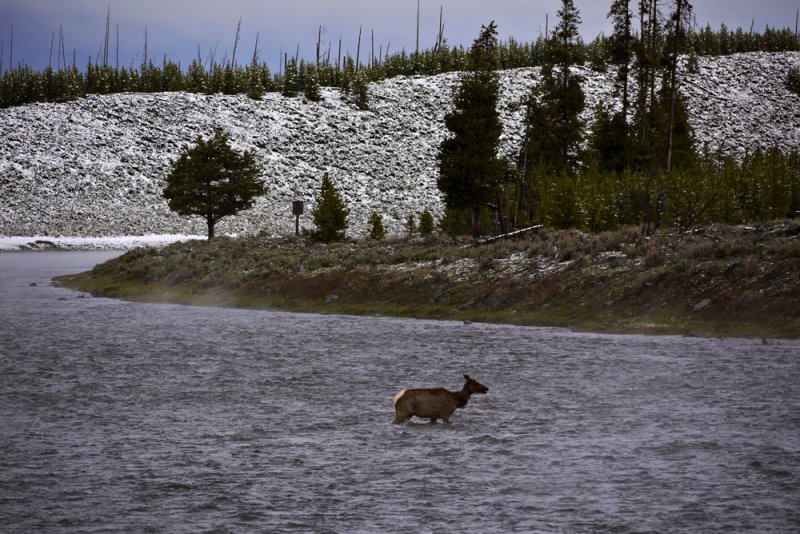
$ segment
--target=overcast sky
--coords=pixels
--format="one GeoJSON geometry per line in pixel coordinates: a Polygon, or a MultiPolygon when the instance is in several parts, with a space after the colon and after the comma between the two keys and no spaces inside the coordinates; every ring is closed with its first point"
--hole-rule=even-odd
{"type": "MultiPolygon", "coordinates": [[[[368,56],[373,31],[376,57],[380,52],[414,51],[417,0],[4,0],[0,0],[0,36],[4,69],[8,69],[13,52],[13,65],[27,64],[38,70],[46,67],[50,60],[56,68],[59,28],[62,29],[67,61],[71,64],[74,51],[79,68],[83,69],[89,57],[96,58],[103,50],[106,14],[110,7],[111,29],[109,57],[112,66],[117,62],[116,41],[118,27],[119,43],[119,66],[140,65],[144,54],[145,30],[148,37],[148,56],[159,64],[165,55],[185,67],[200,53],[204,63],[215,49],[217,62],[232,54],[237,24],[241,18],[241,35],[237,58],[242,62],[251,59],[259,35],[259,58],[275,70],[283,51],[293,55],[299,45],[301,57],[314,58],[318,27],[323,26],[322,45],[323,53],[330,47],[334,58],[341,38],[343,51],[355,55],[359,27],[363,28],[362,59],[368,56]],[[51,42],[55,34],[55,43],[51,59],[51,42]]],[[[446,40],[452,45],[470,45],[479,33],[481,25],[495,19],[502,41],[511,36],[521,41],[531,41],[544,32],[547,13],[552,29],[560,0],[420,0],[420,49],[429,48],[435,40],[441,6],[443,10],[446,40]]],[[[795,28],[795,19],[800,0],[693,0],[694,10],[698,26],[709,24],[716,29],[723,21],[728,27],[749,29],[754,19],[756,29],[763,30],[765,26],[795,28]]],[[[582,16],[581,32],[587,42],[601,32],[610,33],[606,16],[611,0],[575,0],[582,16]]]]}

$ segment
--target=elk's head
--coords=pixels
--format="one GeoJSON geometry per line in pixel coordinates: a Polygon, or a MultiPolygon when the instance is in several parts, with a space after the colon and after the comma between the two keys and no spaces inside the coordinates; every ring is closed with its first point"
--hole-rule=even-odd
{"type": "Polygon", "coordinates": [[[481,384],[467,375],[468,374],[463,374],[464,378],[466,381],[464,388],[465,391],[470,394],[476,394],[474,393],[484,394],[488,392],[489,388],[481,384]]]}

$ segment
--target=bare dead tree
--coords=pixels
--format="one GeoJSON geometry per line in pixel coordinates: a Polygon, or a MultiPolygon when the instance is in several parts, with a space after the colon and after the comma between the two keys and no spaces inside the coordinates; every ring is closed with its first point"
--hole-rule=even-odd
{"type": "Polygon", "coordinates": [[[439,23],[436,42],[435,46],[434,51],[439,51],[443,45],[444,34],[443,13],[443,6],[440,5],[440,12],[439,23]]]}
{"type": "Polygon", "coordinates": [[[666,165],[665,169],[668,174],[671,171],[675,114],[678,88],[677,76],[678,64],[678,56],[681,50],[681,45],[683,41],[683,33],[684,19],[686,19],[692,8],[691,4],[686,0],[676,0],[676,10],[674,16],[673,39],[670,63],[670,108],[668,120],[668,131],[666,165]]]}
{"type": "Polygon", "coordinates": [[[320,24],[318,31],[318,38],[316,44],[316,64],[317,68],[319,68],[320,62],[320,53],[321,41],[322,27],[320,24]]]}
{"type": "Polygon", "coordinates": [[[419,43],[420,21],[420,0],[418,0],[417,5],[416,28],[416,41],[415,56],[419,56],[419,43]]]}
{"type": "Polygon", "coordinates": [[[59,48],[60,58],[57,58],[58,67],[59,71],[62,67],[66,70],[67,68],[67,64],[65,54],[65,50],[63,32],[63,28],[61,24],[59,26],[59,48]]]}
{"type": "Polygon", "coordinates": [[[355,67],[357,73],[359,71],[360,61],[360,54],[361,42],[362,32],[362,28],[360,25],[359,30],[359,32],[357,46],[356,62],[355,67]]]}
{"type": "MultiPolygon", "coordinates": [[[[52,69],[52,57],[54,45],[55,37],[55,32],[52,32],[49,56],[48,65],[48,69],[52,69]]],[[[0,70],[0,74],[2,72],[1,68],[0,70]]]]}
{"type": "Polygon", "coordinates": [[[241,21],[241,17],[238,22],[233,49],[231,61],[231,66],[235,68],[236,62],[236,54],[240,38],[240,34],[242,19],[241,21]]]}
{"type": "Polygon", "coordinates": [[[103,66],[106,67],[108,66],[109,54],[110,28],[110,5],[107,10],[107,15],[106,19],[104,36],[103,57],[103,66]]]}
{"type": "Polygon", "coordinates": [[[116,26],[116,33],[115,54],[115,66],[118,71],[119,69],[119,23],[117,23],[116,26]]]}
{"type": "Polygon", "coordinates": [[[254,47],[252,59],[252,65],[254,68],[257,66],[258,58],[258,48],[260,36],[260,33],[257,33],[257,34],[254,47]]]}

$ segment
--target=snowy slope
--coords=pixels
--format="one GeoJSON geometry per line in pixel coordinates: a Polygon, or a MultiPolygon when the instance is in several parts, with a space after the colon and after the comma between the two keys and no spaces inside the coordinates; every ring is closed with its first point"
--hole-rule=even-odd
{"type": "MultiPolygon", "coordinates": [[[[228,131],[237,149],[254,150],[270,192],[252,210],[220,222],[218,233],[293,233],[292,199],[305,199],[307,208],[300,224],[311,229],[310,206],[324,172],[328,172],[350,208],[351,236],[363,235],[370,212],[381,212],[390,231],[398,232],[409,213],[417,216],[426,208],[439,216],[443,205],[436,184],[436,150],[446,133],[442,122],[459,76],[454,73],[430,77],[401,77],[370,85],[371,110],[358,112],[337,90],[325,89],[320,103],[268,94],[260,102],[241,96],[170,93],[97,96],[62,104],[40,104],[0,110],[0,236],[113,236],[159,234],[205,234],[202,220],[178,217],[170,212],[160,194],[171,163],[198,135],[210,136],[217,127],[228,131]]],[[[701,59],[700,73],[686,76],[684,87],[699,142],[737,154],[760,145],[800,148],[800,98],[784,89],[788,66],[800,64],[800,53],[753,54],[701,59]]],[[[500,152],[512,158],[521,141],[524,99],[538,79],[538,68],[502,72],[500,110],[505,125],[500,152]]],[[[601,100],[613,104],[611,76],[583,69],[588,109],[601,100]]]]}

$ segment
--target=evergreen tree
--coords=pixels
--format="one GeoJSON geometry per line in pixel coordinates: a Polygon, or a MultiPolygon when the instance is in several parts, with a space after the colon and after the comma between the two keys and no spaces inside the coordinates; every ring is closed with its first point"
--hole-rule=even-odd
{"type": "Polygon", "coordinates": [[[579,149],[582,141],[583,121],[579,118],[585,107],[585,96],[581,87],[581,78],[571,72],[571,68],[582,60],[578,30],[580,19],[579,12],[571,0],[562,0],[562,6],[558,13],[560,20],[548,42],[546,60],[542,67],[543,84],[535,88],[528,102],[526,117],[526,132],[520,158],[520,167],[526,177],[537,167],[543,167],[559,173],[575,171],[579,160],[579,149]]]}
{"type": "Polygon", "coordinates": [[[435,230],[435,226],[433,216],[426,208],[422,213],[419,218],[419,222],[418,229],[419,233],[422,237],[426,237],[432,234],[435,230]]]}
{"type": "Polygon", "coordinates": [[[372,212],[368,220],[368,224],[370,229],[369,234],[369,238],[375,240],[380,240],[384,239],[385,235],[385,230],[383,224],[383,220],[380,214],[376,212],[372,212]]]}
{"type": "Polygon", "coordinates": [[[361,110],[369,110],[369,102],[368,85],[363,74],[359,70],[353,83],[353,97],[356,107],[361,110]]]}
{"type": "Polygon", "coordinates": [[[409,214],[406,219],[405,224],[405,228],[407,233],[409,237],[413,237],[417,231],[417,227],[414,216],[413,214],[409,214]]]}
{"type": "Polygon", "coordinates": [[[259,170],[252,152],[239,153],[231,148],[228,135],[219,129],[213,138],[205,141],[201,136],[196,139],[195,146],[187,149],[174,164],[166,180],[167,184],[164,190],[163,195],[172,211],[185,216],[200,216],[206,219],[209,241],[214,237],[215,226],[222,218],[252,207],[256,198],[266,193],[266,187],[258,178],[259,170]]]}
{"type": "Polygon", "coordinates": [[[264,88],[261,79],[261,68],[255,63],[246,68],[246,93],[248,97],[254,100],[261,100],[264,93],[264,88]]]}
{"type": "Polygon", "coordinates": [[[438,186],[444,195],[446,207],[450,209],[470,210],[473,236],[480,235],[480,212],[483,205],[492,199],[496,188],[502,178],[504,166],[497,156],[497,149],[502,128],[497,108],[499,90],[496,66],[497,29],[493,21],[487,26],[483,26],[480,35],[472,45],[469,55],[469,70],[463,73],[454,98],[454,110],[445,116],[445,125],[452,135],[442,142],[438,156],[440,171],[438,186]]]}
{"type": "Polygon", "coordinates": [[[583,57],[578,29],[581,22],[580,12],[575,6],[572,0],[562,0],[562,4],[557,13],[559,21],[554,30],[547,48],[548,60],[542,65],[546,77],[551,76],[554,65],[560,67],[560,85],[564,87],[568,86],[570,79],[573,75],[570,71],[571,67],[582,62],[583,57]]]}
{"type": "Polygon", "coordinates": [[[187,91],[198,93],[207,93],[209,88],[208,83],[208,74],[198,59],[194,59],[190,65],[186,75],[186,87],[187,91]]]}
{"type": "Polygon", "coordinates": [[[184,77],[179,64],[165,60],[162,69],[162,91],[175,92],[183,90],[184,86],[184,77]]]}
{"type": "Polygon", "coordinates": [[[299,90],[297,62],[292,58],[290,61],[286,62],[284,72],[282,88],[281,92],[284,97],[293,97],[297,96],[299,90]]]}
{"type": "Polygon", "coordinates": [[[610,172],[620,175],[627,166],[628,156],[631,150],[628,135],[628,126],[622,113],[611,114],[605,106],[601,103],[595,111],[595,120],[593,124],[588,144],[589,151],[588,155],[593,164],[602,172],[610,172]]]}
{"type": "Polygon", "coordinates": [[[320,193],[316,200],[316,205],[312,212],[313,220],[317,230],[311,234],[314,239],[326,243],[340,241],[345,238],[345,232],[348,226],[347,219],[349,212],[329,177],[328,173],[324,173],[320,193]]]}
{"type": "Polygon", "coordinates": [[[640,29],[640,39],[636,50],[634,66],[638,88],[635,117],[637,148],[640,167],[649,166],[653,171],[655,163],[654,143],[652,139],[653,134],[656,129],[655,124],[658,118],[655,117],[658,74],[661,70],[662,48],[663,34],[660,22],[662,16],[659,6],[659,0],[640,0],[639,7],[640,29]]]}
{"type": "Polygon", "coordinates": [[[633,42],[632,19],[632,13],[630,9],[630,0],[614,0],[607,17],[612,19],[613,27],[613,33],[611,37],[611,62],[618,66],[617,81],[622,97],[622,117],[627,123],[629,103],[629,77],[633,42]]]}
{"type": "Polygon", "coordinates": [[[800,68],[796,67],[790,67],[788,71],[787,77],[785,85],[787,89],[795,94],[800,95],[800,68]]]}
{"type": "Polygon", "coordinates": [[[636,48],[636,57],[634,65],[638,87],[632,132],[632,150],[627,160],[636,170],[648,173],[650,182],[655,182],[653,174],[664,171],[668,173],[675,167],[685,167],[693,163],[693,137],[683,101],[678,90],[678,57],[685,50],[686,32],[691,6],[686,0],[675,0],[674,10],[668,18],[666,26],[661,23],[664,19],[661,8],[663,0],[640,0],[641,39],[636,48]]]}
{"type": "Polygon", "coordinates": [[[316,102],[321,101],[321,92],[317,68],[313,65],[308,65],[305,70],[304,91],[304,95],[309,101],[316,102]]]}

